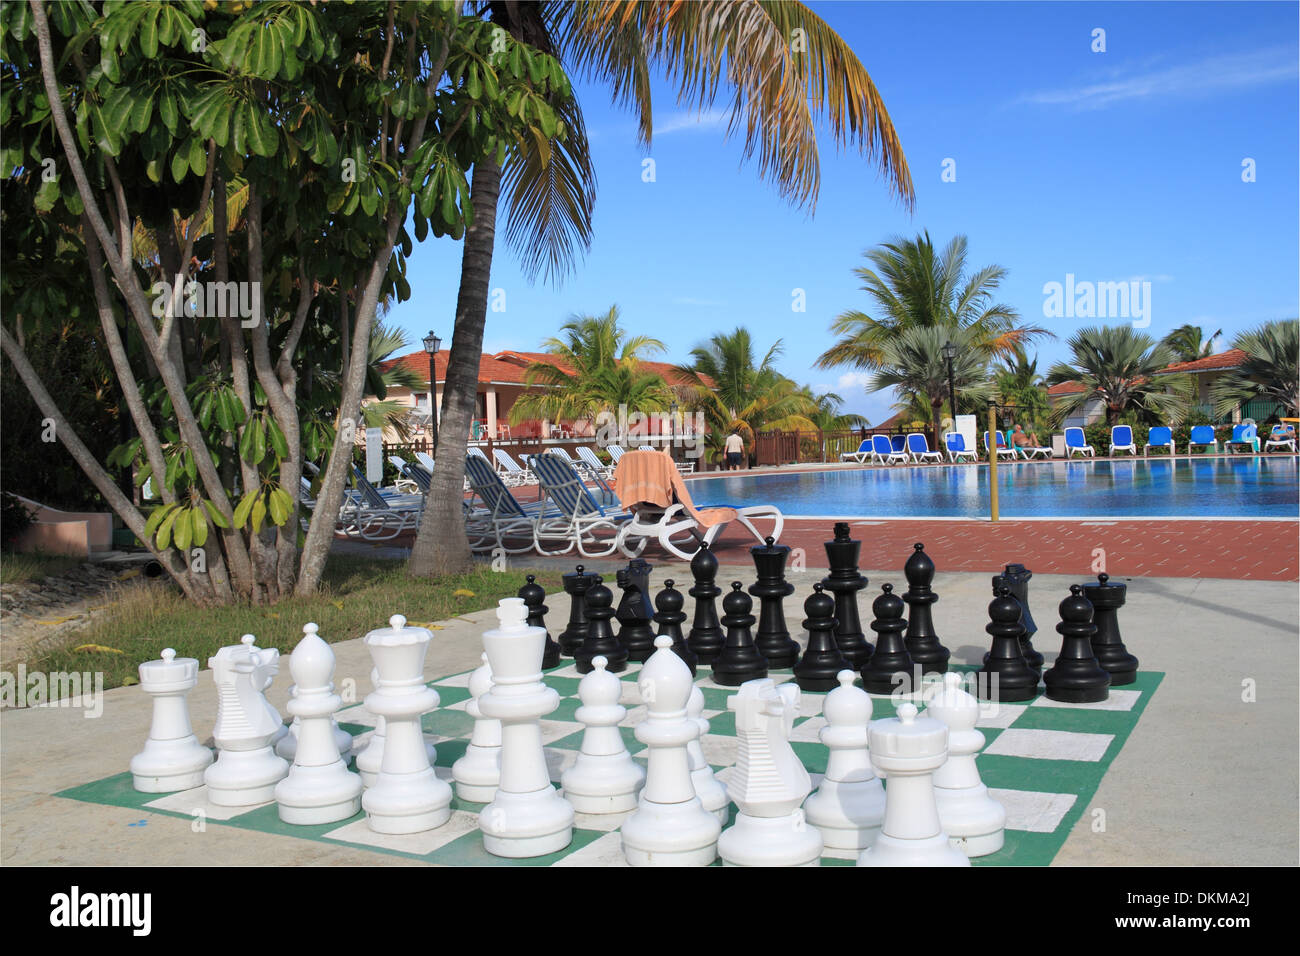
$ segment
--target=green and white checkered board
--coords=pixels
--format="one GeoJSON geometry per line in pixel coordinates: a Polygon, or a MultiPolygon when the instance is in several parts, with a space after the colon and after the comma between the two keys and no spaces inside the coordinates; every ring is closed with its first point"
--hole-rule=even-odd
{"type": "MultiPolygon", "coordinates": [[[[1106,703],[1080,705],[1060,704],[1040,695],[1029,703],[985,705],[979,723],[988,743],[977,759],[982,778],[1009,815],[1004,849],[974,861],[975,865],[1045,865],[1051,862],[1096,791],[1111,761],[1116,758],[1164,674],[1142,671],[1133,685],[1112,689],[1106,703]]],[[[506,860],[484,851],[476,819],[483,805],[453,799],[451,819],[444,826],[421,834],[394,836],[372,833],[362,813],[342,823],[298,827],[281,822],[274,803],[239,809],[216,807],[207,801],[205,788],[164,795],[135,792],[129,771],[58,793],[59,797],[189,818],[201,810],[208,823],[284,835],[446,865],[624,865],[618,828],[626,814],[610,816],[577,815],[573,842],[562,852],[529,860],[506,860]]],[[[470,671],[431,682],[441,698],[439,707],[422,718],[426,737],[437,746],[436,772],[451,783],[451,766],[465,751],[474,721],[466,712],[470,671]]],[[[555,783],[576,758],[584,729],[575,717],[580,676],[570,661],[546,673],[544,681],[562,696],[558,709],[540,722],[550,776],[555,783]]],[[[702,688],[710,731],[702,740],[704,754],[724,784],[738,754],[733,714],[727,710],[727,699],[737,690],[714,684],[709,667],[700,667],[696,683],[702,688]]],[[[818,786],[829,752],[818,740],[824,695],[804,693],[791,744],[818,786]]],[[[645,714],[635,679],[642,665],[633,663],[620,676],[624,685],[621,702],[629,709],[621,730],[633,758],[645,763],[645,750],[632,731],[645,714]]],[[[361,703],[343,709],[338,716],[343,728],[357,736],[355,752],[365,747],[376,721],[361,703]]],[[[893,716],[896,700],[873,694],[874,718],[893,716]]],[[[822,864],[848,865],[852,855],[837,858],[828,854],[822,864]]],[[[791,675],[778,671],[771,675],[780,682],[791,675]]]]}

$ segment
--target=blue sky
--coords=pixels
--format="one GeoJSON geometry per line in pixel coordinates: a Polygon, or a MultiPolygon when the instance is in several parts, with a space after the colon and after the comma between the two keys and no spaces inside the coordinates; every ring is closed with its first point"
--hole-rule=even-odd
{"type": "MultiPolygon", "coordinates": [[[[489,312],[484,350],[535,349],[573,313],[599,314],[618,304],[625,329],[662,338],[668,361],[680,361],[712,333],[745,325],[761,346],[782,339],[781,371],[801,382],[843,394],[847,408],[878,422],[889,416],[893,395],[865,392],[862,372],[814,370],[814,359],[833,342],[829,324],[841,311],[870,308],[854,272],[865,250],[892,237],[928,232],[939,246],[958,233],[968,236],[970,268],[997,263],[1009,271],[998,298],[1058,337],[1038,344],[1040,371],[1069,354],[1065,342],[1077,328],[1126,320],[1044,316],[1045,282],[1150,282],[1149,334],[1158,337],[1186,322],[1224,331],[1223,349],[1235,332],[1300,312],[1300,168],[1297,156],[1297,5],[1293,3],[813,3],[812,8],[847,40],[872,76],[901,139],[916,187],[916,212],[910,216],[889,194],[873,163],[855,152],[837,153],[828,135],[820,135],[821,187],[815,215],[787,205],[742,156],[720,109],[697,114],[677,106],[666,83],[656,89],[654,142],[648,153],[637,145],[632,116],[612,106],[604,86],[578,83],[599,180],[593,248],[560,287],[527,284],[499,234],[491,287],[504,291],[505,311],[489,312]],[[646,156],[655,160],[655,182],[641,179],[646,156]],[[1105,52],[1091,51],[1097,28],[1105,30],[1105,52]],[[1243,182],[1243,160],[1254,160],[1255,181],[1243,182]],[[806,311],[792,310],[796,288],[806,294],[806,311]],[[942,181],[945,160],[954,160],[955,182],[942,181]]],[[[388,319],[409,332],[413,347],[430,328],[451,339],[461,244],[431,238],[416,250],[410,268],[412,300],[395,306],[388,319]]]]}

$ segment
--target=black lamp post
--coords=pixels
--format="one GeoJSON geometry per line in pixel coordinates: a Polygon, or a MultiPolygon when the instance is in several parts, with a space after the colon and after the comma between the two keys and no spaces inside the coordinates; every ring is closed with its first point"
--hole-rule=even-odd
{"type": "Polygon", "coordinates": [[[431,330],[426,337],[422,340],[424,348],[429,357],[429,401],[431,418],[432,450],[433,456],[436,461],[437,453],[438,431],[437,411],[435,402],[436,392],[435,357],[440,348],[441,339],[431,330]]]}
{"type": "Polygon", "coordinates": [[[953,369],[953,361],[957,353],[957,348],[949,341],[944,344],[942,351],[947,364],[947,373],[949,389],[950,411],[952,418],[952,428],[956,428],[955,420],[956,416],[955,393],[953,369]]]}

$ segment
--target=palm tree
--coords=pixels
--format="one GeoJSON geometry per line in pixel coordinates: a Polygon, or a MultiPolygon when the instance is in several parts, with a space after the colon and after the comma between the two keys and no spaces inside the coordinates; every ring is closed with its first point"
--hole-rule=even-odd
{"type": "MultiPolygon", "coordinates": [[[[671,0],[633,2],[536,3],[501,0],[482,6],[512,37],[559,56],[575,72],[609,83],[615,98],[638,114],[640,142],[649,147],[652,135],[650,70],[659,70],[678,83],[678,100],[705,109],[728,87],[732,130],[745,130],[744,157],[758,157],[759,172],[790,202],[814,209],[820,182],[816,127],[825,120],[836,146],[851,145],[876,162],[887,185],[910,211],[914,203],[914,190],[899,139],[873,81],[849,46],[803,3],[733,0],[684,4],[671,0]],[[803,43],[791,44],[796,29],[803,43]]],[[[459,502],[466,440],[473,411],[486,314],[502,170],[491,156],[475,164],[471,185],[472,224],[466,229],[455,323],[441,413],[440,444],[447,466],[439,469],[409,565],[413,575],[458,572],[471,564],[459,502]]],[[[570,137],[533,152],[534,143],[524,143],[508,154],[506,183],[511,212],[506,237],[524,249],[525,266],[547,264],[556,276],[571,265],[578,249],[589,244],[593,175],[575,109],[564,118],[570,137]]]]}
{"type": "Polygon", "coordinates": [[[1051,412],[1051,403],[1042,377],[1037,372],[1037,358],[1030,360],[1023,348],[1017,347],[1011,356],[1004,357],[1001,368],[995,369],[995,384],[999,401],[1005,405],[1015,406],[1022,419],[1021,424],[1027,426],[1031,423],[1036,426],[1047,421],[1051,412]]]}
{"type": "Polygon", "coordinates": [[[1050,369],[1046,380],[1049,385],[1076,381],[1083,384],[1084,391],[1064,396],[1049,418],[1057,426],[1066,418],[1080,411],[1092,400],[1099,399],[1105,404],[1107,425],[1117,425],[1125,412],[1135,412],[1145,417],[1176,423],[1184,417],[1189,407],[1189,396],[1182,376],[1152,377],[1170,364],[1171,354],[1169,348],[1127,325],[1111,327],[1090,327],[1079,330],[1068,342],[1072,355],[1070,363],[1058,362],[1050,369]]]}
{"type": "Polygon", "coordinates": [[[1206,339],[1200,326],[1184,324],[1166,335],[1162,341],[1173,353],[1175,362],[1188,362],[1207,357],[1213,353],[1214,342],[1222,333],[1222,329],[1217,330],[1206,339]]]}
{"type": "Polygon", "coordinates": [[[870,424],[865,417],[856,413],[844,413],[839,410],[844,402],[843,397],[833,391],[816,395],[808,385],[801,388],[801,393],[812,405],[813,409],[808,416],[816,427],[823,431],[843,431],[866,427],[870,424]]]}
{"type": "Polygon", "coordinates": [[[982,399],[992,392],[987,379],[987,361],[981,350],[973,345],[979,333],[973,330],[953,330],[941,327],[916,327],[905,329],[883,343],[876,369],[867,386],[868,392],[893,387],[901,394],[896,410],[917,409],[932,426],[932,448],[941,448],[939,431],[942,412],[949,389],[948,365],[942,348],[949,340],[958,347],[952,366],[953,384],[968,399],[982,399]]]}
{"type": "Polygon", "coordinates": [[[1020,316],[1011,306],[991,301],[1007,270],[992,264],[967,275],[967,239],[957,235],[938,255],[927,232],[914,239],[896,238],[863,254],[870,264],[854,270],[874,304],[873,315],[852,309],[835,318],[830,330],[841,338],[817,359],[816,368],[831,368],[844,365],[867,370],[883,367],[887,345],[912,328],[936,328],[948,330],[950,335],[969,331],[966,340],[985,359],[1010,355],[1039,336],[1050,335],[1044,328],[1019,324],[1020,316]]]}
{"type": "Polygon", "coordinates": [[[601,316],[575,315],[560,328],[565,338],[548,338],[542,346],[556,360],[532,363],[526,370],[525,380],[529,388],[511,407],[511,424],[534,418],[561,419],[593,418],[603,411],[616,412],[620,405],[642,412],[654,412],[666,410],[674,399],[673,393],[661,376],[640,366],[646,354],[665,351],[664,343],[649,336],[629,336],[618,324],[620,315],[617,305],[601,316]]]}
{"type": "Polygon", "coordinates": [[[1297,367],[1297,355],[1300,351],[1300,320],[1292,319],[1272,322],[1238,335],[1233,342],[1233,347],[1246,352],[1246,360],[1239,368],[1230,370],[1211,386],[1211,395],[1216,404],[1216,414],[1226,415],[1248,401],[1260,399],[1275,401],[1292,417],[1300,415],[1300,374],[1297,367]]]}

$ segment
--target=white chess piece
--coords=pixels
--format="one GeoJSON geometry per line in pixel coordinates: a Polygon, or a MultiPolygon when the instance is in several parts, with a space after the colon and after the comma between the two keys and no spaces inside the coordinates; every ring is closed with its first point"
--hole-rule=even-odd
{"type": "Polygon", "coordinates": [[[740,754],[727,783],[728,794],[739,810],[734,825],[722,833],[717,848],[725,864],[748,866],[819,866],[823,843],[819,830],[807,824],[801,805],[811,790],[811,779],[787,740],[799,710],[800,690],[794,682],[777,685],[770,677],[744,683],[728,701],[728,708],[735,712],[740,754]]]}
{"type": "MultiPolygon", "coordinates": [[[[366,788],[374,786],[382,765],[385,736],[385,717],[376,714],[375,729],[371,734],[365,747],[355,755],[355,766],[366,788]]],[[[436,747],[426,739],[425,748],[431,766],[435,765],[437,757],[436,747]]],[[[379,679],[377,670],[372,668],[371,675],[372,687],[377,688],[379,679]]]]}
{"type": "Polygon", "coordinates": [[[293,764],[288,774],[274,789],[279,816],[284,823],[303,825],[331,823],[349,818],[360,810],[362,779],[348,771],[333,734],[333,716],[342,703],[332,684],[336,657],[327,643],[319,637],[317,624],[309,623],[303,627],[304,635],[290,656],[290,668],[297,690],[287,706],[300,730],[293,764]]]}
{"type": "Polygon", "coordinates": [[[424,660],[433,634],[425,628],[407,627],[403,615],[391,616],[390,627],[369,632],[363,640],[370,652],[378,678],[375,691],[366,697],[365,706],[370,712],[386,719],[386,732],[381,769],[373,787],[364,792],[362,802],[370,829],[383,834],[406,834],[422,832],[443,825],[450,817],[451,787],[437,777],[428,760],[420,722],[421,715],[438,706],[439,694],[424,683],[424,660]]]}
{"type": "Polygon", "coordinates": [[[175,649],[165,648],[160,659],[140,664],[138,670],[141,689],[153,697],[153,710],[150,731],[142,752],[133,757],[130,764],[134,788],[140,792],[165,793],[187,790],[201,786],[205,769],[214,761],[212,751],[201,745],[192,730],[186,696],[197,685],[199,662],[191,658],[175,658],[175,649]]]}
{"type": "Polygon", "coordinates": [[[704,809],[692,782],[687,745],[699,735],[699,726],[685,711],[693,684],[690,668],[672,651],[672,638],[662,634],[654,640],[656,649],[638,675],[638,687],[647,707],[647,717],[635,727],[636,739],[649,747],[647,774],[636,812],[621,825],[623,852],[629,864],[662,866],[707,865],[716,858],[720,824],[716,816],[704,809]]]}
{"type": "Polygon", "coordinates": [[[470,741],[464,754],[453,763],[452,772],[458,798],[470,802],[487,803],[493,800],[500,781],[501,767],[501,724],[499,720],[484,717],[479,706],[481,698],[492,688],[492,671],[485,652],[481,664],[471,675],[468,687],[471,697],[466,706],[466,713],[474,719],[470,741]]]}
{"type": "Polygon", "coordinates": [[[949,671],[945,676],[943,689],[931,697],[925,713],[944,723],[949,729],[948,759],[934,774],[935,796],[940,822],[952,845],[970,857],[984,856],[998,851],[1003,847],[1006,810],[989,795],[987,787],[982,783],[976,764],[976,756],[985,744],[985,737],[975,726],[980,714],[980,702],[962,687],[962,677],[949,671]]]}
{"type": "Polygon", "coordinates": [[[969,858],[951,846],[940,823],[934,795],[933,772],[947,760],[948,728],[933,718],[920,717],[914,704],[906,701],[897,708],[897,717],[873,721],[868,732],[871,761],[878,774],[887,780],[885,821],[874,843],[859,856],[858,866],[970,866],[969,858]]]}
{"type": "Polygon", "coordinates": [[[278,650],[255,648],[253,635],[244,635],[240,645],[223,647],[208,661],[218,690],[218,714],[213,736],[218,749],[218,759],[203,773],[209,801],[217,806],[242,807],[272,801],[275,786],[288,772],[289,764],[274,753],[271,744],[277,729],[284,726],[279,714],[265,698],[264,691],[272,682],[278,670],[278,650]]]}
{"type": "Polygon", "coordinates": [[[820,741],[830,749],[826,772],[821,787],[805,801],[804,808],[808,823],[820,830],[826,847],[831,849],[861,851],[871,845],[880,831],[885,812],[885,790],[872,769],[868,747],[868,727],[872,713],[872,700],[865,691],[854,686],[855,672],[845,669],[837,675],[840,686],[827,693],[822,712],[828,724],[820,731],[820,741]]]}
{"type": "Polygon", "coordinates": [[[574,809],[551,785],[542,742],[540,718],[559,707],[559,694],[541,681],[546,629],[526,625],[527,607],[521,598],[504,598],[496,611],[500,625],[482,635],[492,674],[492,689],[478,701],[483,716],[501,721],[502,739],[500,783],[491,803],[480,812],[479,819],[485,849],[493,855],[510,858],[529,858],[560,851],[572,842],[574,809]]]}
{"type": "MultiPolygon", "coordinates": [[[[283,735],[274,744],[276,754],[291,762],[295,759],[300,734],[301,718],[295,717],[283,735]]],[[[331,716],[332,737],[341,758],[345,764],[351,758],[354,741],[352,735],[342,729],[335,718],[331,716]]],[[[297,684],[290,687],[290,705],[297,692],[297,684]]],[[[294,713],[292,706],[288,706],[288,712],[294,713]]]]}
{"type": "Polygon", "coordinates": [[[704,755],[701,740],[709,732],[710,726],[709,720],[703,716],[704,702],[703,694],[699,687],[693,685],[687,704],[687,717],[695,720],[699,728],[699,736],[686,744],[691,768],[691,776],[696,792],[705,810],[716,815],[721,825],[728,821],[730,803],[725,787],[716,777],[704,755]]]}
{"type": "Polygon", "coordinates": [[[562,794],[578,812],[592,814],[612,814],[635,810],[638,795],[645,779],[645,771],[633,761],[624,743],[618,725],[628,712],[619,702],[623,681],[606,670],[608,660],[601,655],[592,659],[593,670],[580,680],[578,694],[581,704],[574,716],[586,727],[575,764],[561,775],[562,794]]]}

